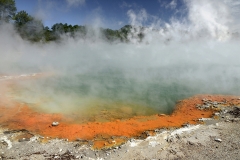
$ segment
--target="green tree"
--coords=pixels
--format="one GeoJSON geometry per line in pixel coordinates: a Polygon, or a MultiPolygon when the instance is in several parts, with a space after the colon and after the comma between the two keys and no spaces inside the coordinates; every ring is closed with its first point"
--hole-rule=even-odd
{"type": "Polygon", "coordinates": [[[106,40],[113,41],[119,39],[121,40],[121,38],[118,30],[107,29],[103,29],[102,31],[104,36],[108,39],[106,40]]]}
{"type": "Polygon", "coordinates": [[[55,35],[53,31],[49,29],[50,28],[46,26],[45,28],[44,26],[44,34],[45,42],[53,41],[57,40],[58,37],[55,35]]]}
{"type": "Polygon", "coordinates": [[[62,23],[57,23],[55,24],[51,27],[52,31],[56,34],[63,34],[64,32],[64,28],[62,23]]]}
{"type": "Polygon", "coordinates": [[[8,21],[11,20],[14,16],[16,12],[15,0],[0,0],[0,21],[10,22],[8,21]]]}
{"type": "Polygon", "coordinates": [[[26,38],[32,41],[37,42],[41,40],[43,40],[44,32],[44,26],[41,20],[39,20],[32,18],[34,19],[30,21],[25,24],[22,28],[23,29],[26,36],[27,36],[26,38]]]}
{"type": "Polygon", "coordinates": [[[41,20],[38,20],[29,15],[26,11],[20,11],[14,16],[15,24],[16,28],[22,37],[29,40],[36,42],[37,41],[41,41],[39,40],[43,39],[44,33],[44,27],[41,20]]]}
{"type": "Polygon", "coordinates": [[[28,14],[27,12],[23,10],[23,11],[18,12],[14,17],[13,19],[15,20],[15,23],[17,27],[21,27],[27,23],[33,20],[33,17],[28,14]]]}

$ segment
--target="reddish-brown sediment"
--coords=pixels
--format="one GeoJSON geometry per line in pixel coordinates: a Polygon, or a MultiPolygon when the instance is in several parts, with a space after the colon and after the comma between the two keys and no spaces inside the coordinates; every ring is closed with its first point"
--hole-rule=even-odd
{"type": "Polygon", "coordinates": [[[197,119],[211,117],[214,111],[212,110],[200,110],[196,108],[196,104],[202,104],[202,99],[205,98],[210,99],[213,101],[223,101],[225,100],[232,105],[237,104],[240,102],[239,98],[234,96],[212,95],[199,95],[180,101],[176,106],[174,112],[170,115],[164,115],[140,116],[133,117],[129,119],[121,120],[117,119],[113,121],[107,122],[89,122],[84,124],[80,124],[74,123],[74,120],[61,114],[52,114],[40,113],[33,110],[24,103],[11,102],[11,105],[7,106],[7,100],[3,100],[3,96],[1,99],[0,108],[0,124],[4,127],[11,129],[26,129],[33,133],[54,138],[64,138],[68,139],[72,141],[77,139],[81,139],[94,140],[94,144],[95,148],[99,148],[103,147],[107,145],[112,146],[116,144],[121,144],[125,139],[119,137],[134,137],[139,135],[147,130],[152,130],[157,128],[180,127],[183,123],[197,124],[197,119]],[[57,126],[53,126],[51,125],[53,121],[58,121],[60,124],[57,126]]]}

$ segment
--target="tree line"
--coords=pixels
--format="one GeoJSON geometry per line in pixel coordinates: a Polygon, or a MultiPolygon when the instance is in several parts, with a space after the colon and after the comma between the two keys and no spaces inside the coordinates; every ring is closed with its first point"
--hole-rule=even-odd
{"type": "MultiPolygon", "coordinates": [[[[0,0],[0,25],[3,23],[13,23],[16,30],[22,38],[28,40],[32,42],[38,42],[61,41],[61,37],[64,35],[74,38],[96,38],[96,29],[90,26],[82,25],[74,25],[59,23],[54,24],[51,28],[43,25],[42,20],[37,19],[30,15],[24,10],[18,12],[15,4],[15,0],[0,0]]],[[[134,37],[141,41],[144,36],[143,32],[141,32],[133,33],[134,27],[130,25],[126,25],[118,30],[99,28],[97,30],[101,32],[101,37],[107,41],[111,42],[117,40],[123,42],[128,42],[130,38],[134,37]]]]}

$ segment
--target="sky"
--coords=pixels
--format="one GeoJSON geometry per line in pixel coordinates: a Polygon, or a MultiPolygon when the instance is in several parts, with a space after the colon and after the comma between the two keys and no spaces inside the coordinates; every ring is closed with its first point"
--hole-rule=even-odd
{"type": "Polygon", "coordinates": [[[173,17],[181,18],[184,14],[184,9],[184,5],[183,0],[15,0],[17,9],[17,11],[25,10],[29,14],[42,20],[45,26],[47,26],[51,28],[53,24],[58,23],[65,23],[73,25],[93,25],[105,28],[118,29],[122,27],[127,24],[131,24],[133,18],[133,14],[143,17],[142,21],[145,26],[151,23],[151,21],[161,20],[162,21],[167,22],[173,17]],[[144,17],[149,17],[145,20],[144,17]]]}

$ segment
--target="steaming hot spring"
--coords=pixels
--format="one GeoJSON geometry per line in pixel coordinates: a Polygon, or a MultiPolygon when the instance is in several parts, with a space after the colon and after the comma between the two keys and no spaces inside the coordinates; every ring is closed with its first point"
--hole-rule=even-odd
{"type": "MultiPolygon", "coordinates": [[[[162,43],[144,44],[114,44],[100,43],[90,44],[79,41],[75,48],[69,44],[60,48],[56,45],[47,46],[44,54],[40,53],[39,46],[34,46],[35,53],[22,53],[17,59],[11,59],[12,63],[8,68],[11,74],[1,76],[1,124],[7,128],[16,129],[26,129],[34,133],[53,138],[66,138],[70,140],[83,139],[93,139],[106,136],[126,137],[124,138],[116,138],[116,142],[121,143],[128,137],[141,135],[145,131],[165,127],[179,127],[185,123],[196,123],[196,119],[213,115],[214,110],[200,110],[195,106],[202,103],[203,98],[219,101],[232,100],[232,96],[220,96],[200,95],[184,100],[183,99],[198,94],[238,94],[240,90],[237,86],[239,79],[239,67],[237,58],[239,46],[234,42],[209,41],[205,42],[186,42],[186,45],[181,42],[162,43]],[[232,48],[230,54],[226,54],[228,47],[232,48]],[[57,122],[58,126],[52,126],[52,122],[57,122]],[[29,72],[24,74],[17,74],[23,71],[29,72]]],[[[106,140],[98,141],[95,146],[96,148],[106,146],[106,140]]]]}
{"type": "MultiPolygon", "coordinates": [[[[128,38],[130,42],[107,42],[99,36],[82,39],[75,39],[63,36],[63,42],[51,42],[44,44],[30,43],[21,39],[14,31],[11,26],[0,25],[1,44],[0,75],[0,122],[2,126],[12,129],[25,129],[42,136],[54,138],[66,138],[70,140],[83,139],[98,139],[97,147],[111,143],[100,141],[107,137],[114,136],[117,143],[121,143],[127,138],[140,135],[144,132],[164,127],[179,127],[185,123],[196,123],[196,119],[213,115],[213,109],[202,110],[196,109],[196,104],[203,104],[202,99],[208,99],[212,101],[230,101],[234,97],[218,95],[239,95],[240,69],[239,61],[240,57],[239,32],[239,9],[231,5],[230,1],[226,1],[216,8],[213,2],[206,6],[199,1],[186,1],[188,12],[187,18],[181,22],[174,19],[168,23],[161,24],[157,23],[141,29],[141,12],[134,16],[135,12],[130,12],[130,21],[133,27],[128,38]],[[139,41],[135,39],[141,30],[145,37],[139,41]],[[224,9],[224,13],[218,9],[224,9]]],[[[92,31],[98,35],[99,29],[92,31]]]]}

